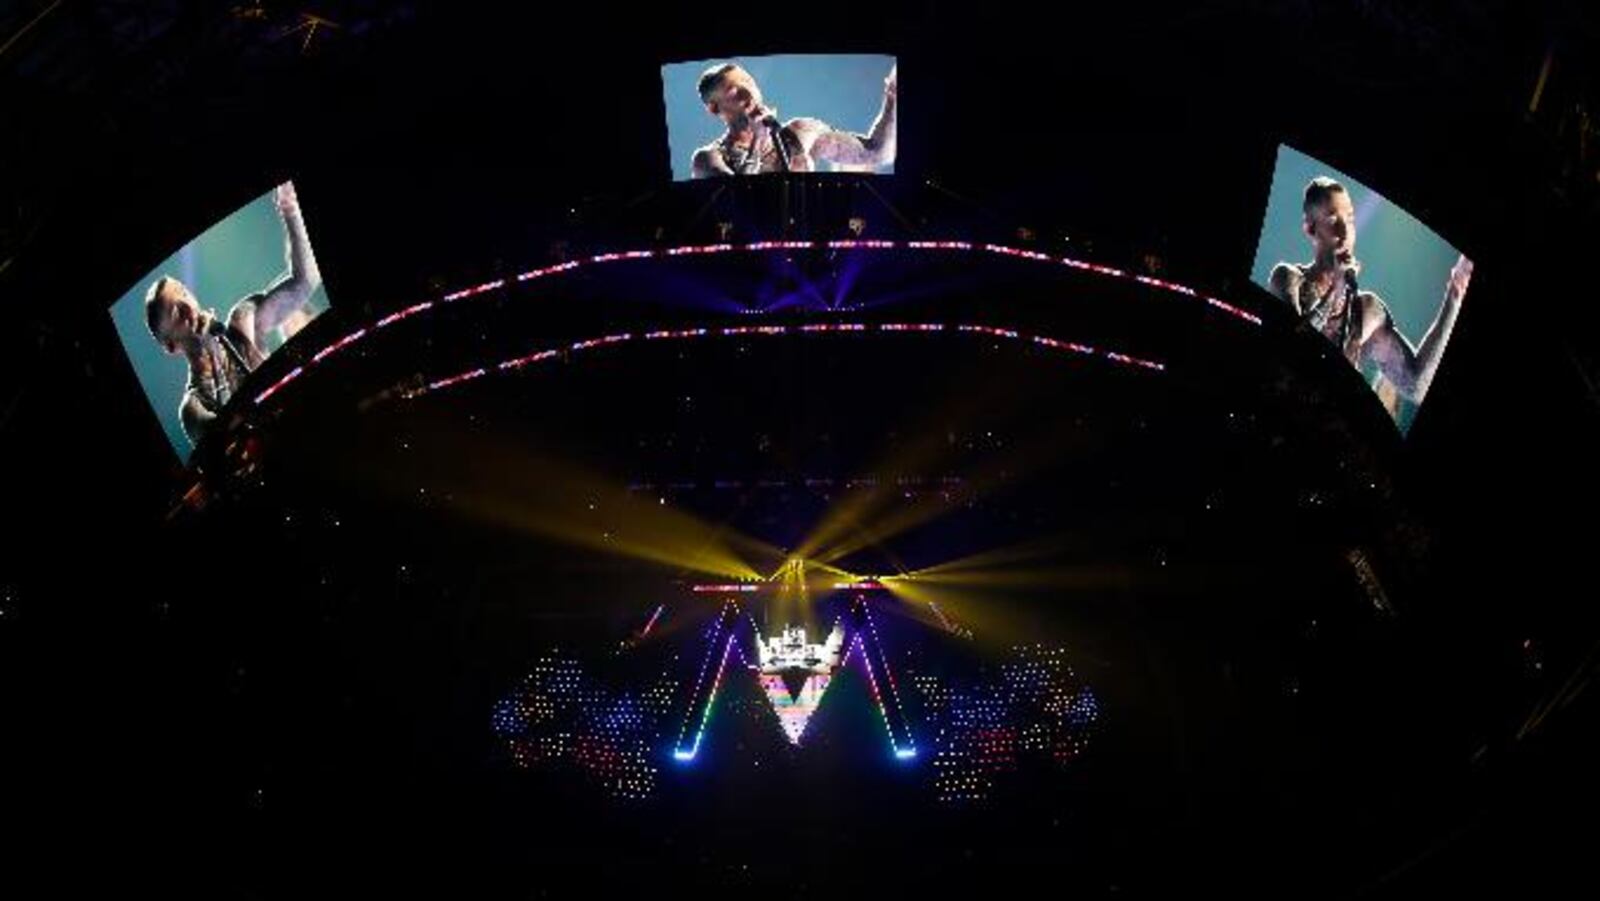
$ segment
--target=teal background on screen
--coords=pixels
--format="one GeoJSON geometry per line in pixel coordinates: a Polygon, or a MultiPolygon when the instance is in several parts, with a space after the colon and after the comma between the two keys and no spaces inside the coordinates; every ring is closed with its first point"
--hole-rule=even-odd
{"type": "MultiPolygon", "coordinates": [[[[179,410],[187,380],[187,365],[183,355],[169,355],[156,342],[145,323],[144,300],[151,283],[164,274],[184,282],[202,307],[225,319],[236,300],[263,290],[288,271],[284,226],[274,204],[274,191],[268,192],[217,223],[156,266],[111,306],[110,314],[119,337],[146,396],[178,457],[186,463],[193,449],[182,428],[179,410]]],[[[324,288],[319,285],[308,306],[318,314],[330,306],[324,288]]],[[[262,350],[276,350],[275,344],[262,350]]]]}
{"type": "MultiPolygon", "coordinates": [[[[866,134],[882,107],[884,81],[895,64],[894,56],[860,54],[789,54],[768,56],[732,57],[668,64],[661,67],[670,157],[674,181],[691,179],[691,162],[694,151],[724,134],[723,122],[710,114],[700,100],[696,86],[702,73],[713,64],[735,62],[754,77],[768,106],[773,107],[783,121],[799,117],[819,118],[838,130],[866,134]]],[[[893,174],[892,164],[875,171],[880,174],[893,174]]]]}
{"type": "MultiPolygon", "coordinates": [[[[1362,265],[1360,287],[1377,294],[1386,304],[1400,331],[1416,347],[1439,311],[1450,272],[1460,252],[1410,214],[1346,174],[1285,145],[1280,145],[1269,191],[1261,234],[1250,279],[1266,289],[1271,270],[1279,262],[1309,263],[1312,256],[1310,240],[1303,231],[1303,193],[1308,181],[1319,175],[1335,179],[1345,187],[1356,211],[1357,233],[1355,252],[1362,265]]],[[[1403,401],[1398,425],[1406,431],[1415,412],[1413,403],[1403,401]]],[[[1374,373],[1363,373],[1371,380],[1374,373]]]]}

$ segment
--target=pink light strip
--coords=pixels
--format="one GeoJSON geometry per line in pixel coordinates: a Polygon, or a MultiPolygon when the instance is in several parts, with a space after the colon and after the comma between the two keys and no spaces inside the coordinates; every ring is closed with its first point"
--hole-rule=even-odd
{"type": "Polygon", "coordinates": [[[506,371],[519,368],[526,365],[550,359],[559,355],[559,351],[554,349],[541,351],[521,357],[511,359],[498,364],[497,370],[506,371]]]}
{"type": "Polygon", "coordinates": [[[660,604],[655,610],[639,634],[640,639],[647,637],[654,627],[665,608],[665,604],[660,604]]]}
{"type": "Polygon", "coordinates": [[[311,359],[311,364],[319,363],[328,356],[360,339],[367,333],[367,329],[363,328],[347,335],[317,352],[311,359]]]}
{"type": "Polygon", "coordinates": [[[582,265],[581,261],[575,260],[525,272],[516,276],[515,280],[520,283],[532,280],[550,275],[573,270],[582,265]]]}
{"type": "Polygon", "coordinates": [[[425,301],[405,308],[397,312],[387,315],[378,321],[377,327],[381,328],[429,309],[433,306],[433,301],[425,301]]]}
{"type": "Polygon", "coordinates": [[[486,369],[478,368],[473,370],[430,383],[425,390],[431,392],[478,378],[486,374],[486,369]]]}
{"type": "Polygon", "coordinates": [[[304,366],[297,366],[256,397],[254,403],[260,405],[283,387],[301,375],[304,370],[304,366]]]}
{"type": "Polygon", "coordinates": [[[845,239],[841,240],[834,240],[827,242],[827,247],[831,249],[892,249],[897,246],[897,242],[891,240],[871,239],[845,239]]]}
{"type": "Polygon", "coordinates": [[[506,284],[506,279],[499,279],[445,295],[441,300],[450,302],[497,290],[506,284]]]}
{"type": "Polygon", "coordinates": [[[985,244],[982,249],[993,253],[1027,259],[1049,262],[1054,260],[1049,254],[1001,245],[985,244]]]}
{"type": "Polygon", "coordinates": [[[756,242],[744,245],[742,249],[749,251],[758,251],[780,249],[811,249],[816,246],[815,242],[800,240],[780,240],[776,241],[768,241],[756,242]]]}
{"type": "MultiPolygon", "coordinates": [[[[638,337],[655,341],[720,336],[849,333],[862,333],[870,331],[908,333],[932,333],[944,331],[948,326],[940,323],[892,323],[877,325],[858,323],[815,323],[795,327],[771,325],[723,327],[719,329],[701,328],[653,331],[638,337]]],[[[1101,351],[1091,346],[1044,336],[1026,335],[1016,330],[977,324],[959,324],[953,327],[956,331],[1031,342],[1039,346],[1089,356],[1102,356],[1111,362],[1165,372],[1165,364],[1113,351],[1101,351]]],[[[577,341],[564,349],[552,348],[504,361],[493,367],[496,371],[507,371],[557,357],[563,352],[574,353],[631,341],[636,337],[630,332],[577,341]]],[[[486,369],[478,368],[454,376],[438,380],[403,396],[408,399],[486,375],[486,369]]],[[[273,391],[300,374],[298,369],[267,391],[273,391]]]]}
{"type": "Polygon", "coordinates": [[[668,256],[674,256],[721,253],[735,249],[733,244],[725,244],[701,245],[692,245],[669,248],[664,252],[668,256]]]}

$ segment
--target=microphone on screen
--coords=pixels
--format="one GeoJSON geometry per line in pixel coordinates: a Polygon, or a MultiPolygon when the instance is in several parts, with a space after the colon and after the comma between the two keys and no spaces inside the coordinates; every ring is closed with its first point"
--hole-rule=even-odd
{"type": "Polygon", "coordinates": [[[781,124],[775,114],[769,113],[760,120],[768,129],[771,134],[779,159],[782,171],[789,172],[791,168],[787,147],[783,140],[781,124]]]}

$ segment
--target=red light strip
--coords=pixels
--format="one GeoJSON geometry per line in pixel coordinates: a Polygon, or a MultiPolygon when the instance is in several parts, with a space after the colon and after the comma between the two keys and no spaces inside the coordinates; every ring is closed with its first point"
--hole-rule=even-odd
{"type": "Polygon", "coordinates": [[[1123,354],[1114,352],[1107,352],[1106,357],[1114,362],[1144,367],[1157,371],[1164,371],[1165,367],[1163,364],[1138,358],[1123,354]]]}
{"type": "Polygon", "coordinates": [[[1001,245],[989,244],[984,244],[983,249],[989,252],[1026,259],[1049,262],[1055,260],[1049,254],[1001,245]]]}
{"type": "Polygon", "coordinates": [[[596,255],[589,258],[588,263],[602,263],[622,260],[648,258],[654,257],[655,252],[650,250],[635,250],[637,251],[614,252],[596,255]]]}

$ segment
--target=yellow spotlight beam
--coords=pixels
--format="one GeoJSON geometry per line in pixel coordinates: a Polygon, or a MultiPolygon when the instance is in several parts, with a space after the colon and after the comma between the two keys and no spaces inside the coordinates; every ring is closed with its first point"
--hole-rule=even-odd
{"type": "MultiPolygon", "coordinates": [[[[810,558],[833,561],[875,544],[888,552],[884,543],[895,536],[947,514],[955,508],[937,491],[923,491],[907,504],[899,486],[879,484],[857,491],[829,510],[803,543],[800,553],[810,558]]],[[[1080,439],[1074,433],[1064,432],[1010,446],[1006,453],[991,456],[980,469],[972,473],[960,488],[963,493],[980,494],[1015,481],[1060,457],[1064,447],[1080,439]]],[[[948,441],[941,443],[936,435],[925,434],[892,468],[886,466],[885,471],[909,471],[914,467],[927,465],[950,453],[948,441]]]]}
{"type": "MultiPolygon", "coordinates": [[[[957,430],[964,429],[980,414],[991,414],[1019,403],[1018,395],[1013,386],[996,379],[968,382],[961,394],[951,399],[941,412],[897,431],[911,437],[903,446],[885,449],[879,454],[880,464],[873,471],[887,477],[893,474],[937,470],[958,452],[950,436],[957,430]]],[[[820,557],[823,549],[840,542],[877,517],[900,496],[894,484],[874,484],[859,487],[831,506],[802,542],[796,553],[808,559],[820,557]]],[[[827,559],[838,559],[840,555],[829,554],[827,559]]]]}
{"type": "MultiPolygon", "coordinates": [[[[618,481],[569,462],[545,457],[473,436],[466,438],[447,429],[438,429],[417,440],[412,462],[418,467],[413,479],[402,478],[400,486],[408,495],[444,494],[449,508],[468,516],[563,543],[688,571],[735,579],[759,579],[761,574],[746,561],[746,557],[781,556],[781,550],[723,525],[706,522],[654,495],[641,496],[618,481]]],[[[390,476],[358,465],[353,473],[368,480],[390,476]]]]}
{"type": "Polygon", "coordinates": [[[937,626],[937,617],[930,608],[935,604],[949,618],[970,628],[984,640],[1004,643],[1025,640],[1031,633],[1026,625],[1013,621],[1001,599],[967,589],[958,589],[894,577],[882,579],[885,589],[906,604],[912,614],[922,621],[937,626]]]}

